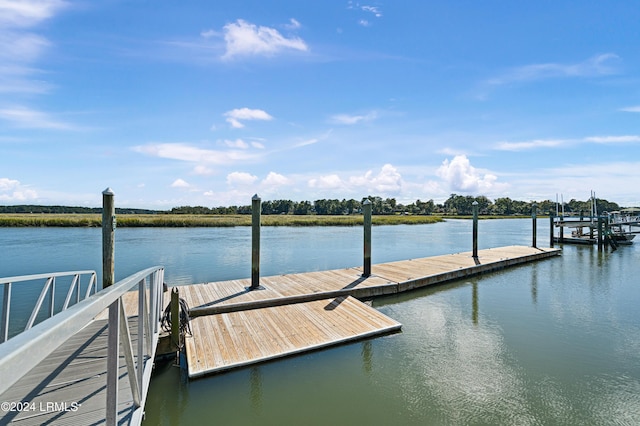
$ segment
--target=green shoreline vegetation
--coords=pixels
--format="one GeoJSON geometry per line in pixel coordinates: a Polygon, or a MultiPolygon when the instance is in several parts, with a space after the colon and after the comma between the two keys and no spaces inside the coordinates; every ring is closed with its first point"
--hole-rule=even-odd
{"type": "MultiPolygon", "coordinates": [[[[415,202],[405,205],[397,203],[395,199],[370,196],[361,200],[330,199],[296,202],[289,200],[269,200],[261,202],[262,220],[263,226],[357,226],[363,224],[362,203],[367,199],[371,201],[374,225],[422,224],[434,223],[455,218],[468,219],[472,218],[473,206],[476,202],[480,219],[531,217],[532,207],[536,204],[539,217],[555,213],[556,205],[552,201],[528,202],[502,198],[491,200],[484,196],[473,197],[453,194],[442,204],[437,204],[432,200],[415,202]]],[[[251,225],[251,205],[222,207],[182,206],[166,211],[126,208],[116,208],[117,226],[122,227],[227,227],[251,225]]],[[[101,208],[30,205],[0,206],[0,227],[101,227],[101,208]]],[[[565,212],[584,213],[590,211],[590,201],[572,200],[563,204],[565,212]]],[[[616,203],[597,199],[598,211],[612,211],[621,209],[616,203]]]]}
{"type": "MultiPolygon", "coordinates": [[[[157,214],[152,215],[142,214],[121,214],[117,216],[117,227],[222,227],[251,226],[252,215],[191,215],[157,214]]],[[[0,227],[101,227],[101,215],[95,214],[0,214],[0,227]]],[[[261,222],[262,226],[358,226],[363,224],[363,215],[338,216],[328,215],[307,215],[303,216],[287,215],[261,215],[261,222]]],[[[382,215],[381,215],[372,216],[372,224],[377,225],[420,224],[438,223],[444,220],[441,216],[382,215]]]]}

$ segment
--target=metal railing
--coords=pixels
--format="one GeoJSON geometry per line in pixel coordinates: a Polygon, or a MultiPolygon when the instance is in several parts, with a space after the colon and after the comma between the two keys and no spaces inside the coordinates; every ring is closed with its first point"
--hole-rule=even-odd
{"type": "Polygon", "coordinates": [[[56,313],[55,306],[56,278],[69,278],[73,277],[69,286],[64,303],[60,311],[66,310],[70,304],[75,290],[75,303],[79,303],[82,300],[88,298],[91,294],[96,292],[97,280],[95,271],[88,270],[84,271],[77,271],[10,277],[6,278],[0,278],[0,285],[4,286],[3,293],[2,316],[0,320],[0,343],[4,342],[9,339],[9,329],[12,293],[12,285],[22,283],[27,286],[26,282],[45,280],[45,283],[34,307],[24,330],[25,331],[31,328],[34,324],[41,310],[44,301],[47,295],[49,295],[48,318],[52,317],[56,313]],[[89,277],[89,282],[83,298],[81,295],[81,279],[84,275],[89,277]]]}
{"type": "Polygon", "coordinates": [[[131,420],[131,424],[141,424],[159,333],[159,326],[162,307],[162,292],[164,273],[163,267],[157,266],[136,273],[110,286],[6,341],[0,345],[0,370],[4,379],[0,382],[0,394],[4,393],[23,376],[55,350],[69,338],[82,329],[96,317],[108,308],[108,347],[106,389],[107,395],[105,416],[107,425],[117,425],[119,349],[122,344],[134,405],[131,420]],[[134,359],[133,346],[129,330],[128,319],[123,308],[122,298],[129,290],[138,289],[137,344],[137,355],[134,359]]]}

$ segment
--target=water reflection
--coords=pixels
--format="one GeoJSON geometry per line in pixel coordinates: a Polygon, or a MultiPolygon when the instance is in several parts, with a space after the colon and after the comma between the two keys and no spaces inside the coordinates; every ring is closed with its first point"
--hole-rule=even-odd
{"type": "Polygon", "coordinates": [[[527,398],[521,393],[524,388],[518,370],[514,368],[500,329],[497,325],[485,321],[481,326],[476,320],[469,324],[463,305],[448,302],[439,297],[433,297],[403,306],[404,318],[417,317],[421,327],[404,326],[403,352],[410,354],[407,368],[416,374],[403,376],[402,390],[404,399],[409,403],[408,408],[418,413],[426,409],[425,404],[435,404],[437,408],[444,410],[449,421],[462,424],[505,417],[512,423],[524,424],[531,423],[533,419],[524,402],[527,398]],[[431,395],[432,401],[428,401],[425,395],[431,395]]]}
{"type": "Polygon", "coordinates": [[[362,352],[361,350],[362,358],[362,363],[364,372],[368,375],[371,375],[372,371],[373,346],[371,341],[368,340],[362,343],[362,352]]]}
{"type": "Polygon", "coordinates": [[[259,367],[252,367],[250,373],[250,398],[252,407],[254,411],[260,413],[262,406],[262,379],[261,372],[259,367]]]}
{"type": "Polygon", "coordinates": [[[532,301],[534,305],[537,305],[538,291],[538,275],[536,265],[531,265],[531,271],[532,269],[531,278],[531,293],[532,301]]]}
{"type": "Polygon", "coordinates": [[[472,320],[474,325],[478,325],[478,286],[477,282],[473,282],[472,287],[472,320]]]}

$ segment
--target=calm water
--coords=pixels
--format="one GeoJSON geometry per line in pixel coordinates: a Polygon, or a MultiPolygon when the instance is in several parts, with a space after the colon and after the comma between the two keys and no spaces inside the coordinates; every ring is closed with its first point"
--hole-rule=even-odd
{"type": "MultiPolygon", "coordinates": [[[[640,240],[635,245],[601,253],[591,247],[564,246],[561,257],[432,288],[374,300],[374,307],[403,324],[401,333],[312,353],[188,382],[178,368],[170,365],[157,368],[148,398],[146,424],[192,424],[389,425],[460,424],[577,425],[640,424],[640,262],[640,240]]],[[[250,276],[250,228],[227,229],[117,229],[116,276],[117,280],[145,267],[161,264],[166,267],[166,282],[180,284],[250,276]]],[[[78,269],[100,269],[100,229],[14,229],[0,228],[0,276],[78,269]]],[[[266,275],[361,265],[363,231],[358,228],[262,228],[262,273],[266,275]]],[[[471,221],[452,221],[433,225],[375,227],[373,231],[373,262],[382,262],[471,250],[471,221]]],[[[531,220],[480,221],[479,248],[516,244],[531,245],[531,220]]],[[[538,245],[548,245],[548,221],[539,221],[538,245]]]]}

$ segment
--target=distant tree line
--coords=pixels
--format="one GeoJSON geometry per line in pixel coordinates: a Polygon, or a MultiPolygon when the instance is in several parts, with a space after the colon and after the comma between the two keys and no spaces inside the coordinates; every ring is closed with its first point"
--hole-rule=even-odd
{"type": "MultiPolygon", "coordinates": [[[[320,199],[312,202],[308,201],[274,200],[261,202],[262,214],[307,215],[311,214],[326,215],[345,215],[362,213],[362,203],[368,198],[372,203],[372,211],[374,215],[406,214],[423,215],[471,215],[473,211],[473,202],[478,202],[478,208],[479,214],[486,215],[509,216],[514,215],[531,215],[533,201],[529,202],[516,200],[505,197],[497,198],[493,201],[485,196],[465,196],[452,194],[443,204],[437,204],[431,199],[424,201],[418,200],[409,204],[398,203],[395,198],[384,198],[377,196],[369,196],[360,200],[350,199],[320,199]]],[[[173,208],[168,212],[174,214],[251,214],[251,205],[220,207],[211,208],[199,206],[195,207],[186,206],[173,208]]],[[[580,201],[574,199],[564,203],[564,214],[583,214],[588,217],[591,209],[590,201],[580,201]]],[[[549,200],[537,202],[537,211],[541,214],[556,213],[556,202],[549,200]]],[[[620,210],[618,204],[601,199],[596,199],[598,212],[620,210]]]]}
{"type": "MultiPolygon", "coordinates": [[[[507,197],[497,198],[493,201],[485,196],[467,196],[453,194],[442,204],[436,204],[431,198],[427,201],[417,200],[409,204],[398,203],[395,198],[384,198],[377,196],[365,197],[359,200],[351,199],[320,199],[313,201],[269,200],[262,202],[262,215],[346,215],[362,213],[362,205],[367,198],[371,201],[373,215],[411,214],[416,215],[471,215],[473,211],[473,203],[477,201],[479,214],[503,216],[520,215],[530,215],[533,202],[514,200],[507,197]]],[[[168,211],[140,209],[116,208],[116,214],[191,214],[210,215],[251,214],[251,205],[221,207],[187,206],[175,207],[168,211]]],[[[16,206],[0,206],[0,213],[46,213],[69,214],[88,213],[101,214],[102,208],[54,206],[18,205],[16,206]]],[[[564,214],[582,214],[589,216],[592,202],[573,200],[564,203],[564,214]]],[[[539,214],[556,213],[556,203],[550,200],[536,202],[539,214]]],[[[619,204],[600,199],[596,200],[598,212],[621,210],[619,204]]]]}
{"type": "MultiPolygon", "coordinates": [[[[14,205],[12,206],[0,206],[0,213],[28,214],[32,213],[36,213],[40,214],[44,213],[49,214],[102,214],[102,208],[96,208],[72,206],[56,206],[34,205],[14,205]]],[[[146,209],[126,208],[116,208],[116,214],[156,214],[158,211],[146,209]]]]}

